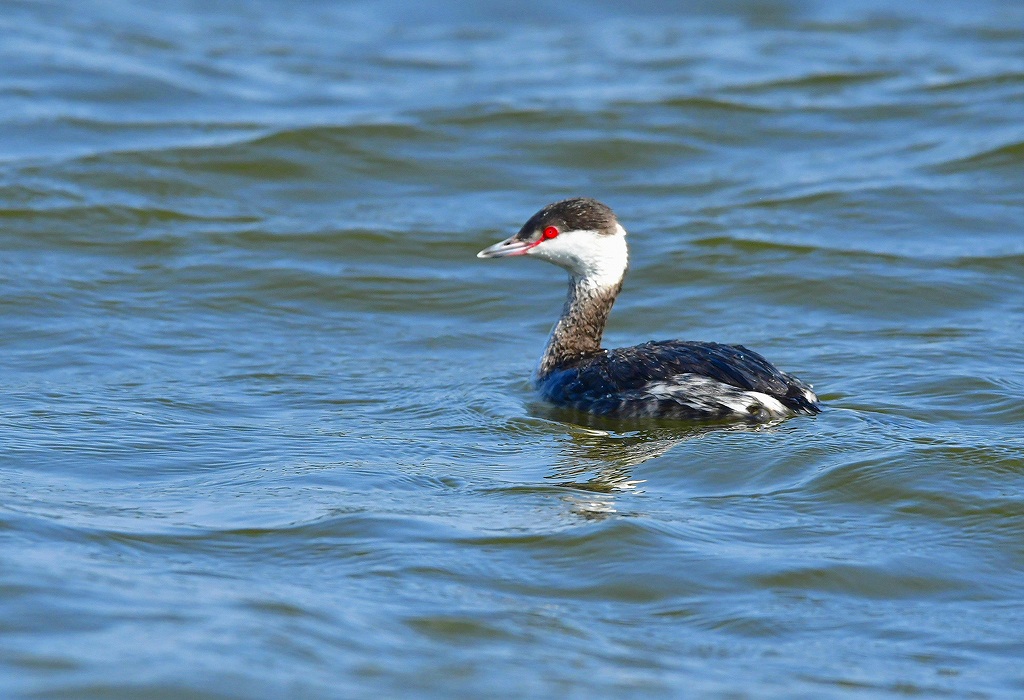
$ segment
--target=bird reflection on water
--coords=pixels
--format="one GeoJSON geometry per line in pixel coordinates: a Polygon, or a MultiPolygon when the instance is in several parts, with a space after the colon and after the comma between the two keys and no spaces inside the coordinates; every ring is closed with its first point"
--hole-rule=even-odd
{"type": "Polygon", "coordinates": [[[584,492],[567,497],[576,513],[587,518],[599,519],[616,513],[615,496],[618,492],[635,491],[647,480],[634,478],[633,470],[643,463],[662,456],[683,443],[717,432],[765,432],[785,422],[785,418],[762,423],[726,421],[684,422],[665,420],[619,420],[555,407],[545,404],[535,404],[529,412],[536,417],[558,422],[565,426],[568,439],[564,440],[552,472],[547,478],[557,486],[584,492]]]}

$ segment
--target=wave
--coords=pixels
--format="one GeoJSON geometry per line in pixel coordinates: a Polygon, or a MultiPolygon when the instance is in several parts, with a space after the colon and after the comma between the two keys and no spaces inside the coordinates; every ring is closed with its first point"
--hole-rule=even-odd
{"type": "Polygon", "coordinates": [[[831,91],[857,85],[880,82],[900,77],[900,73],[892,71],[867,70],[860,72],[843,72],[839,71],[816,73],[743,84],[729,88],[730,92],[749,93],[758,93],[771,92],[779,90],[810,90],[819,91],[826,90],[831,91]]]}
{"type": "Polygon", "coordinates": [[[1014,175],[1019,174],[1024,165],[1024,141],[1019,141],[979,151],[971,155],[949,160],[931,167],[936,172],[944,174],[967,173],[981,171],[1009,171],[1014,175]]]}
{"type": "Polygon", "coordinates": [[[1014,72],[1006,72],[993,75],[987,75],[943,81],[924,86],[921,90],[925,92],[941,93],[948,92],[961,92],[977,90],[987,90],[993,88],[1024,86],[1024,73],[1014,72]]]}

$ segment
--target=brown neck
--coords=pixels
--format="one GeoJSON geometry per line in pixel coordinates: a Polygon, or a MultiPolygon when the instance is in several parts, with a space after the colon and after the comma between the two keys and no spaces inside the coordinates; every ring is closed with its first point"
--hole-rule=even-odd
{"type": "Polygon", "coordinates": [[[615,300],[622,287],[622,280],[612,287],[597,287],[580,278],[570,277],[569,289],[561,317],[553,329],[538,370],[538,378],[543,378],[564,363],[599,351],[604,328],[615,300]]]}

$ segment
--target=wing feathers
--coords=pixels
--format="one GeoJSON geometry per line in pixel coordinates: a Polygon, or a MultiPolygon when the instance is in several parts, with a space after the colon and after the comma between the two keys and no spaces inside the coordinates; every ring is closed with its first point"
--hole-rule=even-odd
{"type": "Polygon", "coordinates": [[[638,346],[607,351],[584,358],[541,379],[540,388],[545,397],[554,403],[602,414],[692,417],[727,415],[731,413],[752,414],[762,411],[778,414],[780,409],[813,414],[821,410],[809,385],[779,370],[757,353],[742,346],[680,341],[653,341],[638,346]]]}

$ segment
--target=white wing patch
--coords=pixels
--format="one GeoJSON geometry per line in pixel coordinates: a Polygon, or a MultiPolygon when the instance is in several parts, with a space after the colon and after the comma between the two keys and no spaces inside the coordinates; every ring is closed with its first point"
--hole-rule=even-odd
{"type": "Polygon", "coordinates": [[[771,416],[785,416],[794,413],[774,397],[760,392],[744,390],[704,376],[688,373],[682,373],[663,380],[651,382],[644,386],[640,391],[658,399],[671,400],[698,411],[716,413],[725,409],[732,412],[745,415],[767,414],[771,416]]]}

